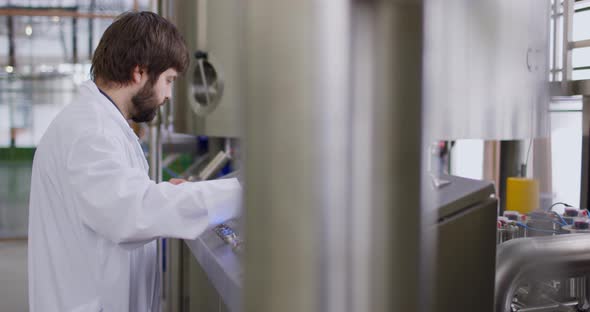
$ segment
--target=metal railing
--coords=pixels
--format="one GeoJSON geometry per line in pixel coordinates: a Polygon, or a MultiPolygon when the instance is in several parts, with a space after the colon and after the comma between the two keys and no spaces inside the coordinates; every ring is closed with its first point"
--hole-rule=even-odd
{"type": "Polygon", "coordinates": [[[561,81],[564,88],[566,88],[567,82],[572,80],[573,75],[573,71],[580,70],[589,70],[590,66],[583,66],[573,67],[572,56],[574,49],[586,48],[590,47],[590,39],[574,41],[573,38],[574,18],[574,14],[586,11],[590,11],[590,0],[557,0],[552,2],[552,35],[553,39],[552,52],[552,65],[551,73],[552,81],[561,81]],[[561,61],[561,67],[558,69],[558,61],[557,57],[560,52],[562,56],[561,61]],[[560,25],[561,27],[561,40],[557,41],[560,25]],[[561,79],[557,76],[561,72],[561,79]]]}

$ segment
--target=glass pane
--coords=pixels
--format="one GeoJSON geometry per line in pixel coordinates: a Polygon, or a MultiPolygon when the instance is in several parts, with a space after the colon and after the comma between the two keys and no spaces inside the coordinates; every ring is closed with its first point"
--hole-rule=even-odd
{"type": "MultiPolygon", "coordinates": [[[[578,207],[580,198],[581,176],[582,129],[582,112],[561,111],[555,111],[550,113],[551,123],[551,142],[552,174],[553,202],[561,201],[578,207]]],[[[556,211],[564,207],[556,207],[556,211]]]]}
{"type": "Polygon", "coordinates": [[[572,79],[575,80],[583,80],[590,79],[590,69],[587,69],[583,70],[574,70],[572,73],[572,79]]]}
{"type": "Polygon", "coordinates": [[[572,39],[575,41],[590,39],[590,11],[579,12],[574,14],[573,25],[572,39]]]}
{"type": "Polygon", "coordinates": [[[474,179],[483,179],[483,168],[484,146],[484,140],[457,140],[451,151],[451,174],[454,175],[474,179]]]}
{"type": "Polygon", "coordinates": [[[574,49],[572,52],[572,64],[573,68],[586,66],[590,66],[590,48],[577,48],[579,49],[574,49]]]}

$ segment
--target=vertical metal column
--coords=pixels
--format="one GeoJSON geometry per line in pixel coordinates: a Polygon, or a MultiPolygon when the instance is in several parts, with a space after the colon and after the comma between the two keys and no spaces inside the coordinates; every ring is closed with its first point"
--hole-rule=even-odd
{"type": "MultiPolygon", "coordinates": [[[[152,122],[149,123],[149,138],[148,136],[149,152],[148,158],[149,164],[149,175],[151,179],[157,183],[162,180],[161,159],[161,153],[162,149],[161,144],[161,115],[159,110],[157,115],[152,122]]],[[[165,278],[163,268],[163,239],[158,239],[157,242],[157,276],[161,292],[153,295],[162,297],[158,300],[161,304],[160,309],[162,309],[162,304],[165,298],[166,292],[166,284],[164,278],[165,278]]]]}
{"type": "MultiPolygon", "coordinates": [[[[372,193],[373,173],[370,166],[373,155],[373,122],[375,111],[372,105],[351,105],[350,135],[352,140],[350,178],[352,192],[350,198],[350,218],[355,221],[353,235],[350,235],[350,249],[349,262],[356,264],[351,266],[349,282],[351,292],[355,294],[349,298],[350,311],[368,311],[371,303],[371,259],[368,255],[372,252],[372,247],[367,242],[371,241],[372,236],[371,229],[372,225],[371,220],[372,193]]],[[[374,27],[372,17],[375,9],[371,6],[363,6],[357,1],[353,3],[351,18],[351,45],[352,49],[351,68],[351,86],[353,86],[351,97],[353,103],[372,103],[374,99],[373,87],[375,82],[373,60],[374,49],[367,48],[374,46],[376,38],[366,34],[371,34],[374,27]]]]}
{"type": "Polygon", "coordinates": [[[74,64],[78,63],[78,57],[77,38],[77,18],[73,16],[72,21],[72,61],[74,64]]]}
{"type": "Polygon", "coordinates": [[[562,86],[565,90],[568,81],[572,79],[572,51],[570,48],[570,42],[572,42],[573,17],[574,11],[574,0],[563,0],[563,31],[562,62],[562,86]]]}
{"type": "Polygon", "coordinates": [[[6,17],[8,36],[8,55],[9,59],[8,64],[10,66],[16,67],[15,46],[14,25],[14,17],[10,15],[6,17]]]}
{"type": "MultiPolygon", "coordinates": [[[[159,263],[159,269],[162,276],[161,284],[163,301],[161,312],[191,311],[190,306],[196,300],[189,296],[204,296],[204,294],[195,292],[192,285],[190,283],[191,263],[195,263],[190,252],[185,252],[186,247],[182,240],[167,238],[166,245],[165,255],[163,255],[162,240],[159,240],[159,252],[158,259],[166,258],[166,272],[162,272],[162,262],[159,263]]],[[[170,0],[152,0],[151,7],[156,9],[157,13],[165,17],[171,21],[180,29],[182,29],[182,23],[192,23],[194,18],[195,12],[190,9],[180,10],[184,8],[190,7],[190,2],[170,0]],[[187,15],[178,16],[179,12],[187,15]]],[[[179,92],[177,91],[182,86],[176,83],[173,97],[167,105],[161,110],[160,128],[164,127],[167,131],[172,132],[176,123],[174,120],[174,110],[179,100],[178,96],[184,96],[184,89],[179,92]]],[[[185,37],[186,41],[191,39],[185,37]]],[[[187,77],[191,73],[186,73],[187,77]]]]}
{"type": "MultiPolygon", "coordinates": [[[[422,131],[426,127],[422,126],[423,58],[423,1],[397,0],[393,1],[373,1],[372,13],[374,21],[374,87],[374,120],[372,149],[374,154],[372,158],[372,202],[371,210],[372,234],[371,268],[370,307],[363,311],[432,311],[423,305],[418,301],[429,298],[427,293],[420,293],[421,265],[420,253],[422,236],[421,163],[422,131]]],[[[357,1],[360,5],[368,1],[357,1]]],[[[361,106],[365,103],[354,103],[361,106]]]]}
{"type": "Polygon", "coordinates": [[[582,154],[581,177],[580,204],[580,208],[589,208],[589,194],[590,180],[590,155],[589,157],[590,149],[590,95],[584,95],[582,101],[583,105],[582,112],[582,154]]]}
{"type": "MultiPolygon", "coordinates": [[[[326,78],[316,75],[314,58],[318,44],[313,38],[319,23],[313,12],[322,5],[315,1],[266,0],[246,2],[246,45],[244,58],[246,70],[244,78],[246,96],[245,107],[246,128],[245,135],[246,148],[245,179],[246,239],[248,243],[245,258],[245,310],[253,312],[288,311],[321,311],[321,271],[322,259],[320,247],[325,234],[321,226],[322,214],[321,196],[325,191],[318,180],[325,173],[321,165],[319,117],[318,107],[322,105],[314,96],[316,82],[326,78]]],[[[325,1],[332,4],[336,1],[325,1]]]]}
{"type": "Polygon", "coordinates": [[[246,3],[244,64],[245,104],[245,178],[246,230],[248,245],[245,258],[245,311],[420,311],[419,296],[421,228],[420,172],[421,168],[422,1],[268,0],[246,3]]]}
{"type": "Polygon", "coordinates": [[[149,123],[149,135],[148,139],[149,149],[149,153],[148,157],[149,163],[149,174],[150,178],[156,182],[161,182],[162,178],[161,165],[161,149],[162,151],[161,142],[161,115],[159,110],[158,113],[154,119],[154,120],[149,123]]]}
{"type": "MultiPolygon", "coordinates": [[[[94,45],[93,41],[94,37],[94,19],[92,18],[88,18],[88,60],[92,60],[94,45]]],[[[91,14],[95,13],[96,5],[96,0],[90,0],[89,9],[89,13],[92,13],[91,14]]]]}
{"type": "Polygon", "coordinates": [[[558,68],[557,61],[557,35],[558,31],[557,31],[559,12],[561,5],[558,0],[552,0],[552,19],[551,17],[553,43],[551,48],[553,52],[552,55],[552,63],[550,68],[552,76],[552,81],[557,81],[558,68]]]}

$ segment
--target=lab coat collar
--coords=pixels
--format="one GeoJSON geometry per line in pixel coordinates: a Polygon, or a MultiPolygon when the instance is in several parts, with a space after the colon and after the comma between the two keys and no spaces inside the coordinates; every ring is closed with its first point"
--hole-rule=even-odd
{"type": "Polygon", "coordinates": [[[97,100],[99,108],[107,113],[109,117],[115,120],[121,127],[128,137],[134,139],[138,139],[138,137],[122,114],[114,104],[106,97],[102,94],[96,85],[93,80],[88,80],[81,85],[81,88],[86,88],[97,100]]]}

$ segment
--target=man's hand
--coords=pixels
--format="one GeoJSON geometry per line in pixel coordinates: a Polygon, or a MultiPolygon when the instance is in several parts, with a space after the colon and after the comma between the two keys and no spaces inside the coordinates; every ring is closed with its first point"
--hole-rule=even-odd
{"type": "Polygon", "coordinates": [[[182,179],[173,178],[168,181],[168,182],[174,185],[178,185],[189,181],[186,181],[188,180],[182,179]]]}

